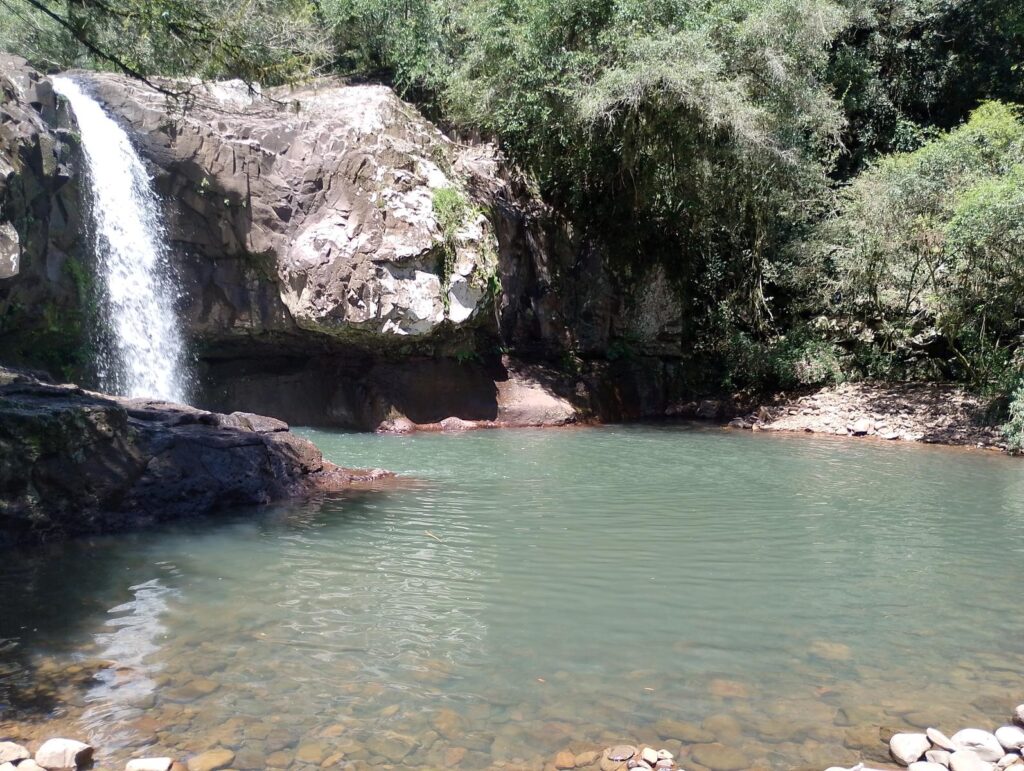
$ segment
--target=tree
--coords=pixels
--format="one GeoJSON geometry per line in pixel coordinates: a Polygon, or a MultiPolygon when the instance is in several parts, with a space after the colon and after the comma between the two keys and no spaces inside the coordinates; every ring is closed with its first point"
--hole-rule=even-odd
{"type": "Polygon", "coordinates": [[[856,179],[841,195],[839,213],[818,227],[816,246],[820,276],[828,277],[822,302],[828,312],[874,331],[876,344],[886,351],[903,351],[903,360],[924,353],[940,374],[1006,393],[1021,370],[1020,356],[1024,319],[1024,122],[1018,108],[992,101],[975,110],[966,124],[929,142],[916,151],[883,158],[856,179]]]}
{"type": "Polygon", "coordinates": [[[7,17],[0,28],[0,46],[22,54],[45,71],[79,66],[118,70],[143,80],[156,75],[209,78],[232,77],[271,85],[310,75],[325,56],[325,37],[319,32],[315,6],[307,0],[202,0],[196,3],[189,0],[0,0],[7,17]]]}

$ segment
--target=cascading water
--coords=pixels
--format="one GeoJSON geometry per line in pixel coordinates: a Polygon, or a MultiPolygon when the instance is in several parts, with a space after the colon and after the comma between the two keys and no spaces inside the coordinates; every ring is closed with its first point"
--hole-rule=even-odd
{"type": "Polygon", "coordinates": [[[103,111],[102,107],[73,81],[64,77],[53,77],[54,90],[68,100],[76,118],[89,174],[90,211],[96,260],[101,280],[102,319],[109,341],[98,363],[101,385],[107,391],[133,397],[148,397],[183,402],[187,400],[188,382],[182,337],[173,306],[175,291],[156,197],[148,174],[124,130],[103,111]]]}

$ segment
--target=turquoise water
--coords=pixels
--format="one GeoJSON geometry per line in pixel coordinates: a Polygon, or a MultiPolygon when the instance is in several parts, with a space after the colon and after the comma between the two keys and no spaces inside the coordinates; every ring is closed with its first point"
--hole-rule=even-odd
{"type": "Polygon", "coordinates": [[[31,681],[33,671],[89,657],[114,660],[123,666],[71,697],[57,694],[52,705],[114,761],[136,754],[188,754],[223,745],[237,752],[232,768],[293,767],[361,767],[368,763],[413,767],[544,767],[562,749],[583,752],[625,738],[659,743],[682,755],[685,768],[715,767],[716,754],[693,748],[721,743],[744,753],[751,768],[818,768],[863,756],[865,727],[996,725],[1023,698],[1024,630],[1019,591],[1024,572],[1024,464],[990,453],[857,441],[656,427],[611,427],[577,430],[519,430],[397,437],[306,431],[328,457],[347,466],[383,466],[424,481],[412,489],[353,494],[135,534],[75,543],[0,560],[0,638],[6,639],[8,691],[31,681]]]}

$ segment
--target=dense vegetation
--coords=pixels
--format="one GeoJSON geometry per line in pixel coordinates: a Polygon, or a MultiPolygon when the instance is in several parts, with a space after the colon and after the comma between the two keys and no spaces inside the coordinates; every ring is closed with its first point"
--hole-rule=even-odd
{"type": "Polygon", "coordinates": [[[1016,105],[1024,101],[1024,3],[995,0],[240,0],[0,0],[0,43],[44,68],[78,66],[117,68],[139,75],[231,76],[281,83],[328,71],[384,78],[448,125],[499,139],[508,155],[535,179],[541,196],[571,217],[579,233],[601,247],[626,283],[651,261],[663,263],[686,302],[691,346],[714,382],[731,387],[773,388],[859,377],[918,377],[952,379],[1008,396],[1020,381],[1024,276],[1024,123],[1016,105]]]}

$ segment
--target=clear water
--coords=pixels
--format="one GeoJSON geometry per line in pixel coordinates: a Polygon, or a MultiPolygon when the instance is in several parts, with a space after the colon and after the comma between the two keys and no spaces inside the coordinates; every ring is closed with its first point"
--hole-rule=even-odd
{"type": "Polygon", "coordinates": [[[234,768],[288,767],[390,765],[424,768],[544,767],[560,749],[595,750],[621,738],[655,742],[681,754],[685,768],[714,767],[716,742],[743,752],[752,768],[820,768],[878,751],[877,726],[995,727],[1023,697],[1024,621],[1019,600],[1024,567],[1024,464],[988,453],[878,443],[674,428],[612,427],[582,430],[498,431],[404,437],[308,432],[330,458],[348,465],[389,467],[426,481],[419,489],[342,496],[261,513],[73,544],[0,558],[0,638],[8,638],[8,687],[57,662],[96,656],[117,660],[124,668],[62,702],[61,713],[115,761],[134,754],[187,754],[222,745],[237,751],[234,768]]]}
{"type": "Polygon", "coordinates": [[[54,90],[68,100],[75,117],[88,170],[90,230],[99,272],[104,331],[98,365],[101,384],[105,391],[135,397],[147,397],[186,402],[188,381],[181,334],[174,307],[176,292],[168,260],[159,205],[148,174],[125,131],[75,81],[65,77],[53,77],[54,90]]]}

